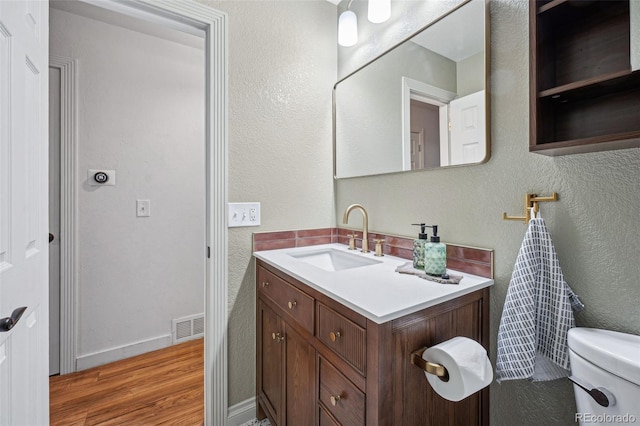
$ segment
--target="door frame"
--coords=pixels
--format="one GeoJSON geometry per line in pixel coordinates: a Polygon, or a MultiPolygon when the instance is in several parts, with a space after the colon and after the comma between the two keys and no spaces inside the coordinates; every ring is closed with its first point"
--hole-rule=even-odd
{"type": "MultiPolygon", "coordinates": [[[[428,103],[439,107],[440,115],[440,137],[442,146],[443,140],[448,141],[448,115],[447,106],[451,100],[456,98],[456,93],[403,76],[401,79],[401,92],[402,104],[401,108],[402,126],[402,146],[403,170],[411,170],[411,152],[410,103],[411,99],[415,99],[424,103],[428,103]]],[[[442,148],[441,150],[441,163],[442,161],[442,148]]]]}
{"type": "Polygon", "coordinates": [[[77,195],[78,140],[77,133],[77,62],[73,59],[55,55],[49,55],[49,68],[57,68],[60,72],[60,158],[61,162],[60,173],[60,233],[59,237],[60,250],[60,374],[68,374],[76,371],[77,339],[76,326],[77,276],[77,220],[78,216],[77,195]]]}
{"type": "MultiPolygon", "coordinates": [[[[227,14],[194,1],[156,0],[136,0],[132,1],[114,0],[79,0],[95,6],[195,34],[204,34],[205,44],[205,90],[206,198],[206,245],[205,262],[206,266],[205,285],[205,425],[226,425],[228,413],[227,325],[228,321],[228,263],[227,252],[228,240],[227,217],[228,179],[228,53],[227,14]]],[[[70,315],[61,326],[61,373],[75,371],[76,347],[77,253],[77,231],[75,227],[77,212],[77,134],[76,101],[77,91],[75,80],[77,64],[68,58],[51,57],[55,65],[67,74],[60,74],[63,87],[61,94],[61,114],[65,114],[66,119],[62,119],[61,138],[61,160],[68,170],[61,178],[61,226],[68,234],[66,252],[61,246],[61,314],[70,315]],[[62,267],[66,274],[63,279],[62,267]]]]}

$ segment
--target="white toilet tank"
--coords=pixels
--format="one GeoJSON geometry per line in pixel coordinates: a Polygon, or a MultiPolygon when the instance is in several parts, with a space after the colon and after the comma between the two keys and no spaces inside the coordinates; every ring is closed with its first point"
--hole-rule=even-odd
{"type": "Polygon", "coordinates": [[[605,330],[590,328],[573,328],[568,331],[568,344],[570,351],[571,376],[577,407],[576,420],[582,425],[603,425],[640,424],[640,336],[605,330]],[[588,390],[595,389],[591,394],[580,387],[578,383],[588,390]],[[606,407],[596,402],[596,398],[600,400],[606,407]]]}

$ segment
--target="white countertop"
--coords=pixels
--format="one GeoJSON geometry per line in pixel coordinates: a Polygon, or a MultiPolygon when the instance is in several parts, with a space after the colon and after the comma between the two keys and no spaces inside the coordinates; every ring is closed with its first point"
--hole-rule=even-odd
{"type": "Polygon", "coordinates": [[[304,247],[270,250],[254,252],[255,257],[276,268],[377,323],[381,324],[414,312],[445,302],[494,284],[494,280],[452,270],[446,270],[451,274],[464,276],[459,284],[440,284],[419,277],[395,272],[396,267],[411,261],[388,255],[374,258],[373,253],[363,254],[358,250],[350,252],[345,244],[327,244],[304,247]],[[377,264],[331,272],[305,262],[289,255],[330,248],[381,261],[377,264]]]}

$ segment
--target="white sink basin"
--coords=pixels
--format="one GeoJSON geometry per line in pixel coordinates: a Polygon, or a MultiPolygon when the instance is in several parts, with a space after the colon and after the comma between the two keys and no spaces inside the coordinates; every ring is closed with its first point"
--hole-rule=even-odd
{"type": "Polygon", "coordinates": [[[322,249],[288,254],[290,256],[324,270],[332,272],[361,267],[381,263],[381,261],[358,254],[345,252],[331,248],[324,248],[322,249]]]}

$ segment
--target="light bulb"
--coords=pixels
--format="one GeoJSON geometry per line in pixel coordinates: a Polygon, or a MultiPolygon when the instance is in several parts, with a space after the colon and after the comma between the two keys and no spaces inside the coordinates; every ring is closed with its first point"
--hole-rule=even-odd
{"type": "Polygon", "coordinates": [[[356,44],[358,40],[357,27],[357,16],[353,11],[347,10],[342,13],[339,18],[338,27],[338,41],[339,45],[347,47],[352,46],[356,44]]]}
{"type": "Polygon", "coordinates": [[[390,18],[390,8],[391,10],[390,0],[369,0],[368,5],[368,20],[373,23],[380,23],[384,22],[390,18]]]}

